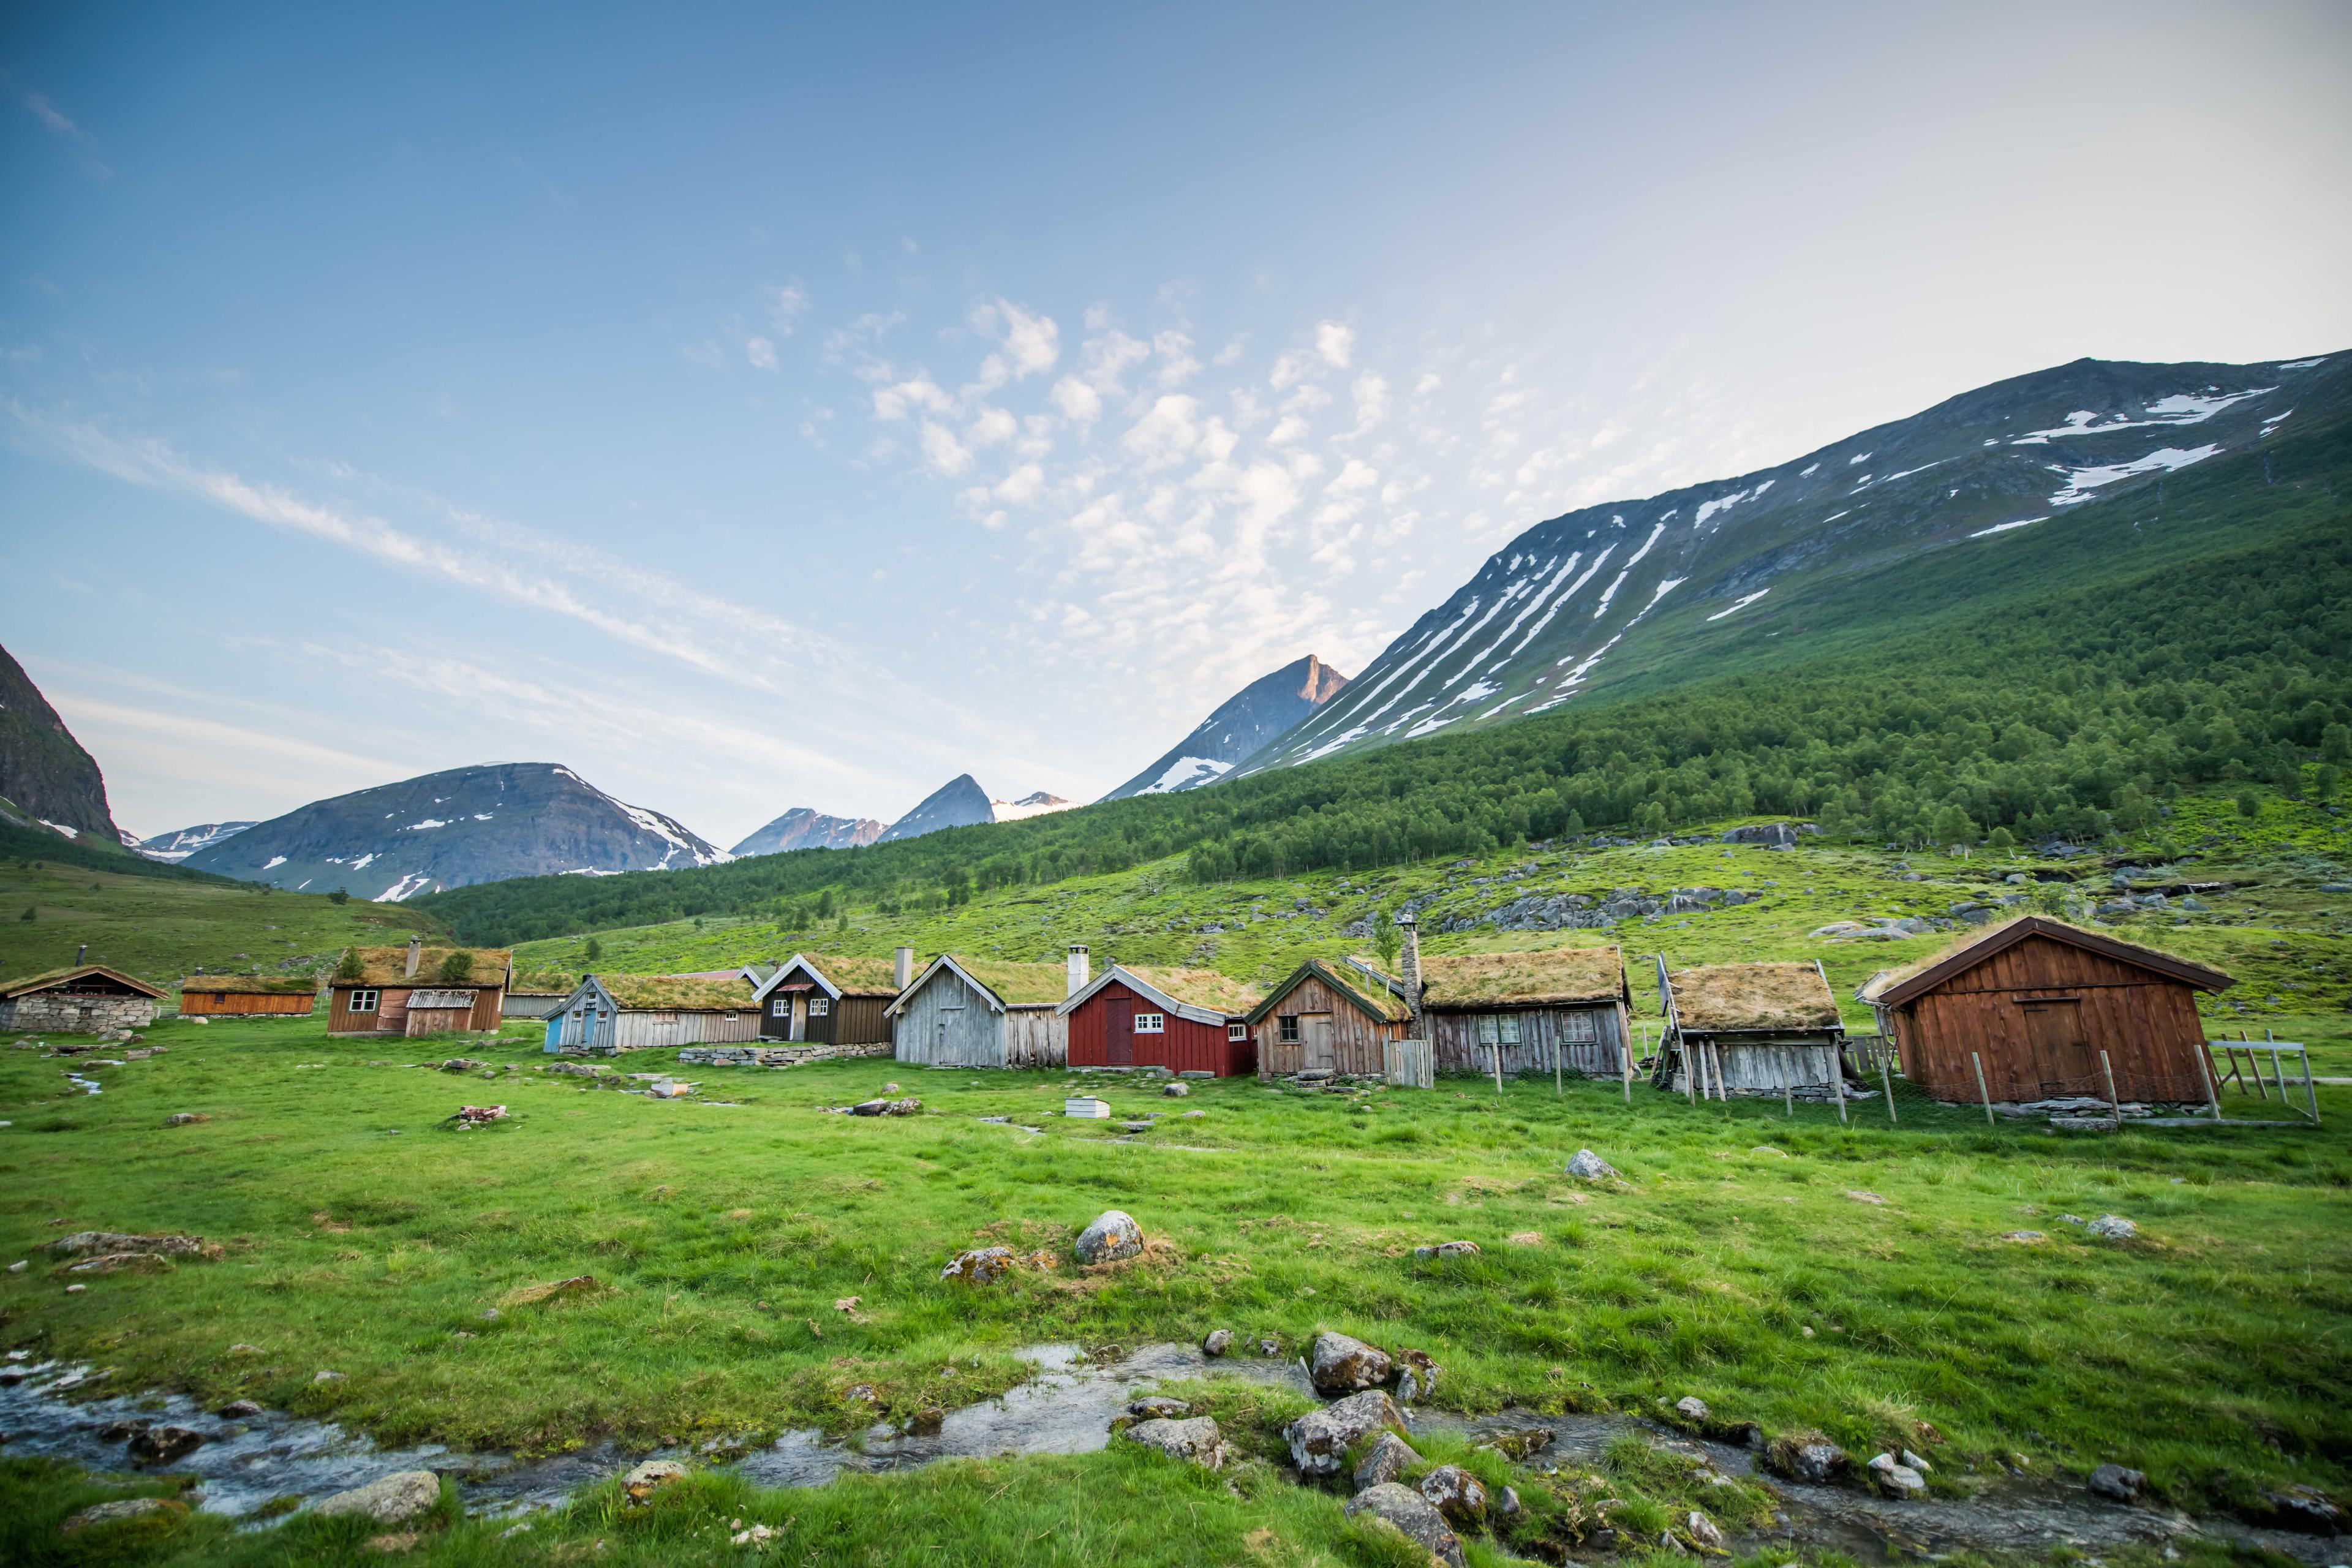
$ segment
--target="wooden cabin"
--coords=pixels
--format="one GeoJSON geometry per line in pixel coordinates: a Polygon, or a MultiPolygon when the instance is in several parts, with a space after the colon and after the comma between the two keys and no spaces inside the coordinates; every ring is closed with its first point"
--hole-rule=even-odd
{"type": "Polygon", "coordinates": [[[350,1037],[391,1035],[412,1037],[450,1032],[495,1032],[500,1026],[504,993],[512,974],[510,951],[426,945],[413,936],[405,947],[351,948],[330,983],[329,1034],[350,1037]]]}
{"type": "Polygon", "coordinates": [[[945,953],[932,961],[888,1006],[896,1059],[905,1063],[946,1068],[1061,1068],[1067,1063],[1068,1025],[1057,1008],[1073,989],[1064,964],[985,961],[945,953]]]}
{"type": "Polygon", "coordinates": [[[506,1018],[544,1019],[557,1013],[577,984],[577,977],[557,969],[514,973],[501,998],[501,1016],[506,1018]]]}
{"type": "Polygon", "coordinates": [[[1667,1023],[1653,1080],[1659,1088],[1697,1095],[1789,1097],[1811,1100],[1835,1097],[1843,1076],[1843,1029],[1834,996],[1818,963],[1754,963],[1696,966],[1669,973],[1662,955],[1658,962],[1661,1006],[1667,1023]]]}
{"type": "Polygon", "coordinates": [[[1279,982],[1244,1020],[1253,1037],[1260,1078],[1288,1077],[1307,1069],[1374,1077],[1385,1074],[1388,1046],[1409,1038],[1413,1016],[1403,997],[1402,984],[1384,975],[1366,961],[1309,959],[1279,982]]]}
{"type": "MultiPolygon", "coordinates": [[[[1207,1072],[1218,1077],[1242,1076],[1255,1071],[1258,1053],[1246,1018],[1259,999],[1258,990],[1212,970],[1113,964],[1098,977],[1090,978],[1058,1008],[1068,1028],[1067,1065],[1072,1068],[1161,1068],[1172,1072],[1207,1072]]],[[[1073,966],[1085,963],[1085,948],[1072,948],[1073,966]]]]}
{"type": "Polygon", "coordinates": [[[667,976],[590,973],[547,1019],[546,1052],[609,1055],[624,1051],[703,1044],[748,1042],[759,1038],[759,1016],[740,977],[667,976]]]}
{"type": "Polygon", "coordinates": [[[2195,1006],[2197,992],[2217,993],[2235,984],[2231,976],[2185,960],[2042,916],[2026,916],[1968,936],[1952,948],[1910,967],[1874,977],[1860,994],[1876,1010],[1882,1034],[1895,1039],[1905,1077],[1938,1100],[2026,1102],[2062,1097],[2108,1097],[2102,1051],[2120,1100],[2190,1104],[2207,1102],[2204,1027],[2195,1006]],[[1979,1062],[1986,1079],[1981,1091],[1975,1074],[1979,1062]]]}
{"type": "Polygon", "coordinates": [[[893,960],[795,953],[789,962],[766,972],[752,992],[752,1005],[759,1020],[759,1037],[765,1039],[846,1046],[889,1044],[893,1038],[889,1005],[912,981],[912,949],[901,947],[893,960]]]}
{"type": "Polygon", "coordinates": [[[1494,1073],[1516,1074],[1563,1072],[1613,1079],[1622,1077],[1627,1061],[1629,991],[1619,948],[1611,946],[1430,956],[1420,961],[1422,1034],[1432,1042],[1436,1072],[1494,1073]]]}
{"type": "Polygon", "coordinates": [[[221,974],[189,976],[182,981],[179,1010],[182,1016],[233,1017],[248,1016],[309,1016],[316,1008],[318,983],[310,977],[278,977],[221,974]]]}
{"type": "Polygon", "coordinates": [[[163,991],[133,976],[103,965],[79,964],[0,982],[0,1030],[75,1034],[103,1034],[151,1026],[163,991]]]}

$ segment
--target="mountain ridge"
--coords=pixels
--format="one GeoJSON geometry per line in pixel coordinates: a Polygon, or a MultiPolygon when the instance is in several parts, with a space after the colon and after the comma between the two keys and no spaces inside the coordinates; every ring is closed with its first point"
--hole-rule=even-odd
{"type": "Polygon", "coordinates": [[[1197,788],[1213,784],[1290,731],[1321,706],[1341,694],[1350,683],[1347,678],[1311,653],[1251,683],[1223,701],[1186,737],[1133,777],[1100,799],[1106,801],[1197,788]]]}
{"type": "Polygon", "coordinates": [[[122,847],[128,837],[113,821],[101,770],[15,658],[0,647],[0,816],[27,828],[44,828],[70,839],[88,836],[110,847],[122,847]]]}
{"type": "Polygon", "coordinates": [[[734,858],[785,852],[805,848],[846,848],[861,847],[877,840],[886,828],[878,819],[838,817],[816,812],[813,807],[792,807],[730,848],[728,853],[734,858]]]}

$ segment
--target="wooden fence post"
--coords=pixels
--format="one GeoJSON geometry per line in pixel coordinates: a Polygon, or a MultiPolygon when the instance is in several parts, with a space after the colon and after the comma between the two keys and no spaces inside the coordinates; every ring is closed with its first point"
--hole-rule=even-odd
{"type": "Polygon", "coordinates": [[[1836,1103],[1842,1124],[1848,1122],[1845,1097],[1843,1090],[1843,1068],[1842,1051],[1833,1052],[1832,1075],[1832,1084],[1836,1103]]]}
{"type": "Polygon", "coordinates": [[[2204,1081],[2210,1101],[2217,1124],[2224,1120],[2211,1062],[2209,1046],[2200,1049],[2200,1077],[2204,1081]]]}
{"type": "Polygon", "coordinates": [[[1891,1124],[1899,1123],[1891,1087],[1891,1075],[1885,1055],[1882,1052],[1879,1062],[1881,1068],[1883,1089],[1886,1096],[1886,1104],[1889,1113],[1891,1124]]]}
{"type": "Polygon", "coordinates": [[[1494,1048],[1494,1063],[1495,1079],[1498,1099],[1504,1094],[1503,1077],[1500,1059],[1499,1026],[1497,1031],[1498,1037],[1494,1048]]]}
{"type": "Polygon", "coordinates": [[[1972,1051],[1971,1059],[1979,1086],[1980,1096],[1990,1129],[1995,1125],[1994,1115],[1979,1054],[1972,1051]]]}
{"type": "Polygon", "coordinates": [[[2119,1102],[2115,1087],[2110,1059],[2106,1050],[2103,1047],[2099,1053],[2112,1115],[2116,1131],[2121,1131],[2121,1117],[2119,1102]]]}
{"type": "Polygon", "coordinates": [[[1556,1098],[1564,1098],[1564,1092],[1561,1062],[1561,1047],[1559,1033],[1556,1028],[1553,1035],[1553,1053],[1554,1060],[1556,1098]]]}
{"type": "Polygon", "coordinates": [[[2315,1082],[2312,1076],[2307,1045],[2303,1051],[2304,1077],[2314,1127],[2320,1125],[2320,1114],[2316,1100],[2315,1082]]]}

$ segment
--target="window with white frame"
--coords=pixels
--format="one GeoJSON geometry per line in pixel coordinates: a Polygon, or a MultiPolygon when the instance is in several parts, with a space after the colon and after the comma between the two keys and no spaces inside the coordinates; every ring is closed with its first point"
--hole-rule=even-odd
{"type": "Polygon", "coordinates": [[[778,996],[772,999],[771,1008],[771,1016],[777,1018],[788,1018],[792,1010],[789,997],[778,996]]]}
{"type": "Polygon", "coordinates": [[[829,1013],[829,999],[822,996],[811,997],[808,1006],[808,1015],[811,1018],[826,1016],[829,1013]]]}
{"type": "Polygon", "coordinates": [[[1240,1022],[1231,1022],[1228,1026],[1228,1037],[1230,1041],[1239,1041],[1246,1039],[1248,1035],[1247,1026],[1240,1022]]]}
{"type": "Polygon", "coordinates": [[[1138,1034],[1163,1034],[1165,1030],[1165,1016],[1158,1012],[1141,1013],[1134,1014],[1133,1022],[1134,1032],[1138,1034]]]}
{"type": "Polygon", "coordinates": [[[348,1011],[353,1014],[370,1014],[378,1011],[380,993],[373,989],[355,989],[350,994],[348,1011]]]}

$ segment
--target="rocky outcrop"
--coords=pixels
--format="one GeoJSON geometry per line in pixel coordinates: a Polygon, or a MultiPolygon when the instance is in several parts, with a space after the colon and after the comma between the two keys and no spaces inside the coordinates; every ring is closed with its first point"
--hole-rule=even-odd
{"type": "Polygon", "coordinates": [[[112,819],[101,771],[14,658],[0,647],[0,819],[12,817],[27,827],[44,827],[74,840],[88,836],[105,847],[120,847],[125,838],[112,819]]]}
{"type": "Polygon", "coordinates": [[[1160,1417],[1141,1421],[1125,1430],[1127,1439],[1158,1449],[1171,1457],[1192,1461],[1212,1470],[1221,1468],[1225,1457],[1219,1426],[1213,1418],[1202,1416],[1184,1419],[1160,1417]]]}
{"type": "Polygon", "coordinates": [[[1309,1359],[1310,1376],[1317,1392],[1329,1398],[1379,1386],[1389,1381],[1391,1359],[1380,1349],[1342,1333],[1324,1332],[1315,1340],[1309,1359]]]}
{"type": "Polygon", "coordinates": [[[736,858],[814,848],[842,849],[861,847],[877,841],[887,828],[879,819],[838,817],[821,814],[809,807],[793,807],[753,832],[730,848],[729,854],[736,858]]]}
{"type": "Polygon", "coordinates": [[[1351,1446],[1382,1429],[1402,1429],[1402,1415],[1388,1394],[1375,1387],[1304,1415],[1283,1429],[1283,1436],[1301,1473],[1313,1478],[1338,1474],[1351,1446]]]}

